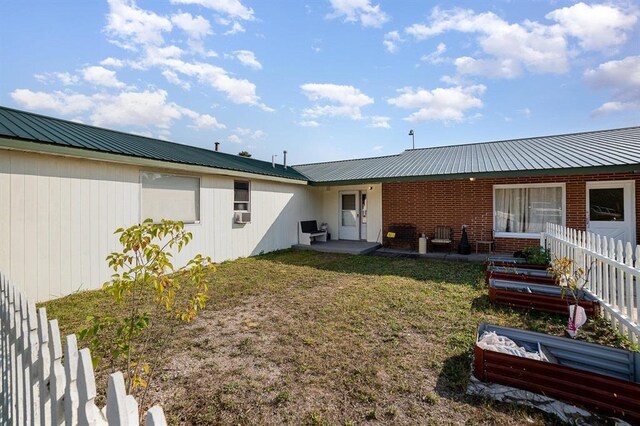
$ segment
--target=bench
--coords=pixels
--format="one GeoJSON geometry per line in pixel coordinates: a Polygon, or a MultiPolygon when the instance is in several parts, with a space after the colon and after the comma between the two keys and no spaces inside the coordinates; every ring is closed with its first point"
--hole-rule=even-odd
{"type": "Polygon", "coordinates": [[[407,249],[415,251],[417,248],[418,239],[415,225],[411,224],[402,224],[390,224],[383,240],[384,246],[390,248],[407,249]]]}
{"type": "Polygon", "coordinates": [[[327,231],[325,231],[318,229],[317,222],[316,220],[312,220],[308,221],[299,221],[299,230],[298,234],[299,244],[310,245],[312,240],[316,241],[327,242],[327,231]]]}

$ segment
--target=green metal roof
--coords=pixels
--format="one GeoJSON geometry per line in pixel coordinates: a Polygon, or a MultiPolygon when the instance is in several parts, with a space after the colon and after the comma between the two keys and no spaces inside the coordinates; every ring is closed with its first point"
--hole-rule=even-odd
{"type": "MultiPolygon", "coordinates": [[[[272,168],[272,163],[195,147],[106,129],[17,110],[0,106],[0,138],[5,138],[91,151],[191,165],[201,166],[299,180],[308,180],[292,167],[285,168],[281,165],[272,168]]],[[[0,146],[4,143],[0,140],[0,146]]]]}
{"type": "Polygon", "coordinates": [[[618,129],[470,144],[408,150],[398,155],[354,160],[298,165],[294,167],[313,182],[323,184],[402,180],[425,178],[447,178],[465,176],[535,174],[552,173],[577,169],[583,171],[640,165],[640,126],[618,129]]]}

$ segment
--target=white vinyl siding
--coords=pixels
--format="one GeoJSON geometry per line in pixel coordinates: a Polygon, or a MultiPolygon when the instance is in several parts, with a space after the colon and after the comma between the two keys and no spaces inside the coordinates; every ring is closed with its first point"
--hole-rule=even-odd
{"type": "Polygon", "coordinates": [[[565,225],[565,185],[560,183],[552,183],[550,184],[495,185],[493,193],[494,201],[494,232],[497,237],[530,238],[538,238],[547,222],[561,225],[565,225]]]}
{"type": "Polygon", "coordinates": [[[142,199],[141,204],[141,221],[151,217],[156,223],[163,219],[179,221],[186,223],[198,223],[200,219],[200,179],[196,177],[182,176],[152,172],[141,172],[142,199]]]}
{"type": "MultiPolygon", "coordinates": [[[[112,273],[105,260],[108,253],[120,249],[115,229],[140,223],[142,188],[140,180],[141,167],[115,163],[6,150],[0,150],[0,266],[0,271],[15,283],[32,300],[39,302],[59,297],[79,291],[100,288],[112,273]]],[[[251,206],[255,214],[251,226],[237,227],[228,213],[234,201],[234,177],[203,173],[200,177],[200,225],[185,225],[193,235],[193,241],[179,253],[174,253],[174,265],[181,266],[197,253],[210,256],[217,262],[255,255],[289,247],[297,242],[297,228],[300,218],[315,217],[321,209],[320,198],[314,190],[304,185],[256,179],[251,180],[251,206]]]]}

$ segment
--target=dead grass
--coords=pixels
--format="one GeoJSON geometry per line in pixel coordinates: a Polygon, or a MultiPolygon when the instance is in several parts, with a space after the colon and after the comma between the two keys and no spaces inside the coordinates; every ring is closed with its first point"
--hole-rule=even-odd
{"type": "MultiPolygon", "coordinates": [[[[470,372],[470,355],[477,325],[484,322],[558,334],[564,329],[564,317],[506,309],[490,305],[483,285],[481,265],[420,260],[284,251],[222,264],[211,278],[211,298],[206,309],[190,324],[177,326],[161,324],[154,339],[160,344],[166,339],[156,379],[152,381],[146,403],[161,403],[171,424],[307,424],[311,425],[386,424],[548,424],[554,420],[526,409],[465,396],[464,392],[470,372]]],[[[88,292],[47,303],[50,318],[58,318],[65,333],[73,333],[83,326],[87,313],[115,312],[112,303],[99,292],[88,292]]],[[[616,346],[626,345],[603,321],[589,321],[584,338],[616,346]]]]}

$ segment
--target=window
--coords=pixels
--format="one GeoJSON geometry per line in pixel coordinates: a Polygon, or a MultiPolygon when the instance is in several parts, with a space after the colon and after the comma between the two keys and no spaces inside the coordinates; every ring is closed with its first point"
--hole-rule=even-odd
{"type": "Polygon", "coordinates": [[[200,179],[196,177],[182,176],[151,172],[141,172],[142,195],[141,200],[141,219],[151,218],[158,222],[162,219],[181,221],[185,223],[198,223],[200,219],[200,179]]]}
{"type": "Polygon", "coordinates": [[[537,237],[543,230],[545,223],[564,224],[564,184],[533,184],[529,185],[494,185],[494,228],[497,236],[508,237],[537,237]]]}
{"type": "Polygon", "coordinates": [[[243,211],[250,212],[250,181],[234,181],[234,211],[243,211]]]}

